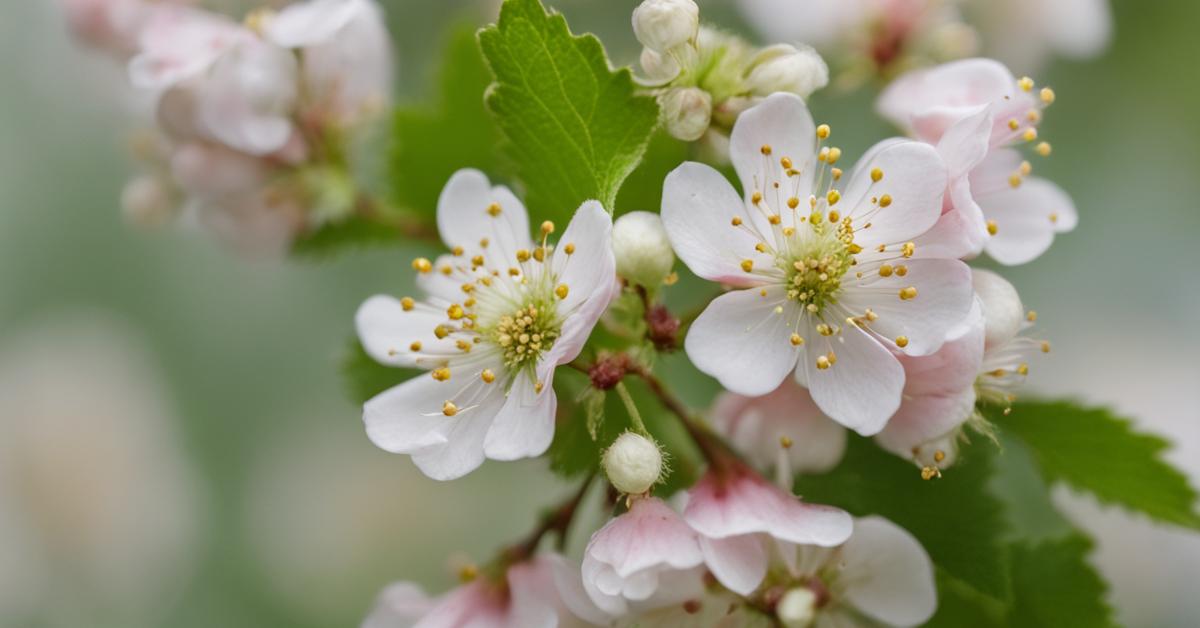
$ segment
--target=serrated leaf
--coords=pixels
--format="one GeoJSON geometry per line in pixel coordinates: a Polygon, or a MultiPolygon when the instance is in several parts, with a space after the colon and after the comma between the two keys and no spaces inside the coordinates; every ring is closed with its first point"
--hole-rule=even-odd
{"type": "Polygon", "coordinates": [[[1157,520],[1200,530],[1200,516],[1196,510],[1197,495],[1185,475],[1164,461],[1160,455],[1171,445],[1166,439],[1134,431],[1131,421],[1105,408],[1085,408],[1069,402],[1028,402],[1016,405],[1008,416],[993,416],[994,421],[1005,431],[1021,439],[1029,448],[1040,471],[1047,482],[1061,481],[1076,489],[1093,494],[1101,501],[1144,513],[1157,520]]]}
{"type": "Polygon", "coordinates": [[[833,471],[824,475],[799,477],[795,490],[807,501],[838,506],[858,516],[877,514],[887,518],[909,531],[920,541],[936,565],[947,575],[996,600],[1008,600],[1010,592],[1008,565],[1003,541],[1007,528],[1003,505],[991,492],[988,484],[993,471],[993,455],[990,443],[982,442],[963,448],[958,463],[946,471],[941,479],[925,481],[913,465],[881,450],[870,440],[851,436],[843,462],[833,471]]]}
{"type": "Polygon", "coordinates": [[[1093,544],[1086,538],[1077,534],[1059,540],[1047,541],[1036,544],[1017,544],[1011,550],[1014,594],[1014,604],[1007,625],[1034,628],[1059,628],[1075,626],[1093,628],[1104,628],[1116,626],[1111,608],[1106,601],[1107,585],[1086,560],[1093,544]]]}
{"type": "Polygon", "coordinates": [[[479,32],[481,47],[495,78],[486,100],[506,140],[505,147],[525,188],[527,206],[534,217],[567,219],[584,200],[597,199],[611,212],[623,180],[635,169],[657,124],[658,107],[653,97],[637,95],[629,69],[612,70],[600,41],[591,35],[574,36],[562,15],[546,11],[539,0],[505,0],[498,23],[479,32]]]}
{"type": "Polygon", "coordinates": [[[341,373],[346,392],[351,401],[361,404],[380,393],[399,384],[410,376],[414,371],[406,369],[399,369],[382,365],[377,362],[367,354],[356,337],[351,337],[341,362],[341,373]]]}
{"type": "Polygon", "coordinates": [[[429,104],[398,107],[395,113],[389,175],[393,199],[397,204],[433,218],[441,189],[452,174],[462,168],[477,168],[494,177],[499,165],[496,147],[499,136],[495,123],[484,104],[484,93],[491,81],[491,75],[482,57],[473,26],[464,24],[450,29],[436,85],[437,97],[429,104]]]}

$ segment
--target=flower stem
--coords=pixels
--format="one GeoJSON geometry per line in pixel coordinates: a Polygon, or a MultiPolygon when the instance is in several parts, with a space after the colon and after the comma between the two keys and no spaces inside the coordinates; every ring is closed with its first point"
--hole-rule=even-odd
{"type": "Polygon", "coordinates": [[[639,434],[653,440],[652,436],[646,428],[642,418],[634,400],[623,382],[617,382],[615,389],[626,410],[629,415],[635,431],[639,434]]]}

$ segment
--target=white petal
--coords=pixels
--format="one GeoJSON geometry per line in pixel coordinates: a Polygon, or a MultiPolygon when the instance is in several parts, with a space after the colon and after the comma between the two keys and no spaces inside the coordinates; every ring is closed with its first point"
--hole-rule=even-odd
{"type": "Polygon", "coordinates": [[[1017,265],[1031,261],[1047,250],[1052,243],[1055,233],[1071,231],[1077,223],[1077,213],[1071,198],[1058,186],[1044,179],[1032,177],[1025,179],[1016,189],[1010,188],[978,199],[984,215],[988,219],[996,222],[996,233],[987,241],[985,249],[992,258],[1004,265],[1017,265]]]}
{"type": "Polygon", "coordinates": [[[791,472],[809,472],[820,473],[832,469],[841,459],[845,449],[846,434],[842,426],[824,416],[812,400],[808,391],[800,386],[791,377],[786,379],[774,392],[761,397],[753,398],[726,392],[719,396],[712,410],[713,423],[717,430],[727,437],[735,448],[757,467],[768,468],[777,465],[782,448],[781,441],[785,438],[791,440],[791,446],[784,452],[788,459],[791,472]]]}
{"type": "Polygon", "coordinates": [[[847,325],[841,335],[828,340],[825,345],[818,345],[820,335],[811,334],[806,358],[801,361],[809,389],[814,400],[826,415],[845,426],[865,436],[879,432],[899,406],[905,378],[901,363],[878,340],[856,327],[847,325]],[[819,352],[836,351],[836,363],[825,369],[817,369],[815,360],[819,352]]]}
{"type": "Polygon", "coordinates": [[[738,393],[752,396],[765,394],[775,389],[795,366],[800,351],[788,340],[793,332],[792,324],[798,317],[794,303],[787,300],[781,287],[764,288],[768,296],[762,296],[759,289],[738,290],[722,295],[711,302],[690,328],[685,341],[686,352],[698,369],[716,378],[728,389],[738,393]]]}
{"type": "Polygon", "coordinates": [[[725,586],[736,593],[747,596],[760,585],[767,571],[767,558],[762,538],[753,534],[748,534],[718,539],[700,537],[700,544],[706,564],[716,578],[725,586]]]}
{"type": "Polygon", "coordinates": [[[798,196],[805,197],[811,191],[816,162],[816,130],[810,112],[801,98],[793,94],[777,92],[739,115],[732,130],[730,140],[730,157],[742,184],[743,195],[748,198],[756,188],[756,179],[760,190],[767,190],[773,182],[786,179],[780,161],[785,156],[791,160],[794,168],[801,171],[798,196]],[[770,146],[770,155],[763,155],[763,146],[770,146]]]}
{"type": "Polygon", "coordinates": [[[416,274],[416,285],[428,295],[431,304],[439,308],[445,308],[454,303],[460,303],[468,297],[462,290],[462,286],[465,282],[463,275],[476,276],[470,270],[470,261],[464,256],[454,256],[450,254],[443,254],[435,260],[432,272],[416,274]],[[449,275],[445,272],[446,268],[452,269],[449,275]]]}
{"type": "Polygon", "coordinates": [[[448,439],[445,433],[448,419],[440,412],[444,401],[454,392],[450,382],[438,382],[428,375],[419,375],[378,395],[365,403],[363,417],[368,437],[377,446],[389,452],[410,454],[416,451],[446,443],[448,439]]]}
{"type": "Polygon", "coordinates": [[[908,270],[905,276],[878,277],[878,272],[870,272],[857,284],[844,290],[841,304],[854,313],[865,312],[868,307],[878,314],[878,319],[869,324],[871,329],[893,343],[897,337],[904,336],[908,339],[907,346],[898,349],[909,355],[929,355],[942,346],[951,331],[967,319],[974,301],[970,268],[958,260],[914,258],[903,262],[908,270]],[[906,300],[899,297],[900,290],[912,286],[917,290],[916,297],[906,300]]]}
{"type": "Polygon", "coordinates": [[[212,137],[233,148],[254,155],[264,155],[277,151],[287,143],[293,132],[291,118],[297,97],[297,61],[290,52],[258,40],[247,39],[225,51],[197,86],[197,109],[202,126],[212,137]]]}
{"type": "Polygon", "coordinates": [[[478,468],[485,458],[483,443],[493,420],[503,404],[504,396],[494,391],[454,417],[443,417],[439,409],[436,416],[443,419],[446,426],[441,430],[445,435],[446,443],[418,450],[412,454],[413,463],[427,476],[436,480],[449,480],[458,478],[478,468]]]}
{"type": "Polygon", "coordinates": [[[539,456],[547,450],[553,438],[557,404],[552,382],[548,379],[542,382],[543,386],[541,393],[536,392],[530,371],[526,369],[517,375],[508,393],[507,399],[488,431],[484,444],[484,451],[487,457],[494,460],[512,460],[539,456]]]}
{"type": "Polygon", "coordinates": [[[559,554],[549,553],[535,559],[551,564],[553,573],[555,589],[564,606],[577,617],[589,623],[600,625],[609,622],[609,617],[592,602],[583,586],[581,575],[581,568],[579,564],[569,561],[559,554]]]}
{"type": "Polygon", "coordinates": [[[750,231],[754,217],[747,212],[745,204],[724,176],[709,166],[687,161],[671,172],[663,182],[662,219],[673,249],[694,274],[706,279],[732,285],[746,285],[754,279],[739,266],[744,259],[753,259],[756,267],[766,267],[772,260],[754,250],[760,240],[750,231]],[[734,227],[731,223],[735,215],[743,219],[744,227],[734,227]]]}
{"type": "Polygon", "coordinates": [[[362,0],[311,0],[306,2],[298,2],[284,8],[267,23],[266,35],[272,41],[281,46],[292,48],[308,46],[320,43],[333,37],[335,33],[351,21],[364,8],[362,0]]]}
{"type": "Polygon", "coordinates": [[[975,113],[968,115],[950,127],[937,143],[937,149],[948,169],[948,177],[952,181],[965,177],[986,157],[989,149],[991,132],[994,124],[992,110],[987,104],[977,107],[975,113]]]}
{"type": "Polygon", "coordinates": [[[413,341],[420,342],[422,352],[451,353],[454,349],[453,339],[438,339],[434,334],[435,327],[446,320],[445,315],[422,304],[406,312],[400,301],[386,295],[377,295],[370,298],[359,307],[355,317],[357,333],[364,349],[372,358],[381,363],[390,365],[412,367],[417,365],[416,355],[410,350],[413,341]]]}
{"type": "Polygon", "coordinates": [[[533,248],[529,230],[528,216],[525,207],[505,186],[493,187],[483,173],[473,169],[462,169],[453,174],[444,187],[438,199],[437,216],[438,229],[442,239],[448,248],[461,247],[472,255],[482,251],[491,269],[502,270],[515,265],[516,250],[533,248]],[[493,203],[499,205],[499,211],[494,217],[495,210],[489,211],[493,203]],[[489,242],[486,248],[480,247],[480,242],[485,239],[489,242]]]}
{"type": "Polygon", "coordinates": [[[945,165],[935,149],[929,145],[910,141],[888,141],[882,149],[870,149],[857,166],[842,196],[846,213],[853,218],[856,231],[855,240],[866,249],[878,244],[903,243],[922,234],[934,225],[941,213],[944,192],[947,186],[947,173],[945,165]],[[891,196],[891,203],[886,209],[871,201],[886,195],[891,196]],[[882,179],[876,183],[871,176],[876,167],[883,173],[882,179]]]}
{"type": "Polygon", "coordinates": [[[568,316],[586,302],[599,295],[600,301],[607,305],[604,297],[610,295],[615,279],[615,261],[611,245],[612,218],[597,201],[587,201],[580,206],[560,238],[553,254],[552,268],[558,283],[568,286],[568,296],[559,303],[559,312],[568,316]],[[565,250],[568,244],[574,245],[573,253],[568,255],[565,250]]]}
{"type": "Polygon", "coordinates": [[[915,626],[925,623],[933,614],[938,603],[931,561],[920,543],[909,533],[888,520],[878,517],[866,517],[856,520],[854,534],[842,549],[843,570],[840,575],[848,584],[844,592],[845,600],[860,612],[891,626],[915,626]]]}
{"type": "Polygon", "coordinates": [[[1039,6],[1040,21],[1043,25],[1040,31],[1046,35],[1055,49],[1063,55],[1074,58],[1087,58],[1099,54],[1110,42],[1112,30],[1112,16],[1108,0],[1057,0],[1039,6]]]}

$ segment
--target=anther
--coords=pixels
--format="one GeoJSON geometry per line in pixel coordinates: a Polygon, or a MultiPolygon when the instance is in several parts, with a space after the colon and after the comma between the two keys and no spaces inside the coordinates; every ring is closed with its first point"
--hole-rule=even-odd
{"type": "Polygon", "coordinates": [[[1009,176],[1008,181],[1009,185],[1013,188],[1018,188],[1022,182],[1022,177],[1018,174],[1015,173],[1009,176]]]}
{"type": "Polygon", "coordinates": [[[1043,157],[1047,157],[1051,154],[1052,150],[1051,145],[1047,142],[1042,141],[1038,144],[1035,149],[1038,154],[1043,157]]]}
{"type": "Polygon", "coordinates": [[[829,360],[826,356],[822,355],[817,357],[816,361],[816,365],[818,369],[823,370],[828,369],[831,364],[829,360]]]}
{"type": "Polygon", "coordinates": [[[888,264],[882,264],[879,269],[879,275],[884,278],[889,277],[893,274],[893,267],[888,264]]]}
{"type": "Polygon", "coordinates": [[[442,411],[444,415],[449,417],[453,416],[457,414],[458,410],[457,406],[452,402],[452,401],[448,400],[444,402],[442,411]]]}
{"type": "Polygon", "coordinates": [[[915,253],[915,243],[911,241],[906,243],[902,247],[902,254],[904,258],[911,258],[915,253]]]}
{"type": "Polygon", "coordinates": [[[749,259],[744,259],[740,264],[743,271],[748,273],[752,271],[753,267],[753,260],[749,259]]]}
{"type": "Polygon", "coordinates": [[[432,263],[426,258],[421,257],[413,260],[411,267],[421,273],[427,273],[431,271],[433,267],[432,263]]]}
{"type": "Polygon", "coordinates": [[[1049,87],[1044,87],[1040,92],[1040,98],[1042,102],[1048,105],[1053,103],[1056,98],[1055,92],[1049,87]]]}
{"type": "Polygon", "coordinates": [[[490,216],[495,217],[499,216],[501,213],[501,207],[499,203],[493,202],[487,208],[487,212],[490,216]]]}
{"type": "Polygon", "coordinates": [[[415,301],[410,297],[405,296],[400,301],[403,311],[411,311],[415,305],[415,301]]]}
{"type": "Polygon", "coordinates": [[[1037,139],[1038,135],[1036,128],[1031,127],[1026,129],[1022,135],[1022,138],[1027,142],[1031,142],[1037,139]]]}
{"type": "Polygon", "coordinates": [[[789,449],[793,446],[794,442],[790,437],[786,436],[781,436],[780,441],[780,446],[784,449],[789,449]]]}
{"type": "Polygon", "coordinates": [[[760,152],[764,155],[770,155],[772,152],[772,148],[769,144],[765,144],[760,147],[760,152]]]}
{"type": "Polygon", "coordinates": [[[416,352],[420,351],[422,347],[422,343],[419,341],[413,341],[409,347],[410,351],[416,352]]]}
{"type": "Polygon", "coordinates": [[[831,210],[828,215],[828,219],[830,223],[837,223],[840,219],[840,214],[835,210],[831,210]]]}
{"type": "Polygon", "coordinates": [[[441,381],[448,381],[451,377],[451,370],[447,367],[439,367],[441,368],[434,369],[431,373],[434,380],[441,381]]]}
{"type": "Polygon", "coordinates": [[[1036,311],[1030,310],[1026,315],[1027,321],[1032,322],[1036,322],[1038,316],[1036,311]]]}
{"type": "Polygon", "coordinates": [[[531,252],[525,249],[520,249],[516,251],[516,257],[517,261],[522,263],[528,261],[531,256],[531,252]]]}
{"type": "Polygon", "coordinates": [[[453,304],[447,308],[447,316],[452,320],[458,320],[462,319],[465,314],[464,310],[462,306],[458,304],[453,304]]]}
{"type": "Polygon", "coordinates": [[[792,161],[788,156],[783,156],[780,161],[782,167],[786,169],[792,169],[793,165],[792,161]]]}
{"type": "Polygon", "coordinates": [[[751,198],[752,204],[757,205],[762,201],[763,197],[761,193],[757,191],[753,193],[751,198]]]}
{"type": "Polygon", "coordinates": [[[876,167],[871,170],[870,176],[873,182],[877,182],[881,181],[884,175],[882,169],[876,167]]]}
{"type": "Polygon", "coordinates": [[[463,255],[464,251],[463,247],[459,246],[456,246],[452,248],[452,254],[455,256],[459,256],[463,255]]]}
{"type": "Polygon", "coordinates": [[[564,246],[564,252],[568,255],[572,255],[575,251],[575,246],[573,243],[569,243],[564,246]]]}
{"type": "Polygon", "coordinates": [[[901,335],[896,338],[895,341],[896,345],[901,348],[905,348],[909,343],[909,339],[905,336],[901,335]]]}
{"type": "Polygon", "coordinates": [[[1029,92],[1033,90],[1035,83],[1030,77],[1026,76],[1018,80],[1018,85],[1022,91],[1029,92]]]}
{"type": "Polygon", "coordinates": [[[790,341],[793,346],[799,346],[803,344],[804,340],[799,334],[793,333],[790,338],[790,341]]]}
{"type": "Polygon", "coordinates": [[[494,373],[491,369],[484,369],[481,373],[481,380],[485,383],[492,383],[495,381],[496,377],[494,373]]]}
{"type": "Polygon", "coordinates": [[[835,189],[831,189],[827,194],[826,199],[830,206],[836,204],[840,200],[841,196],[839,191],[835,189]]]}
{"type": "Polygon", "coordinates": [[[879,202],[879,207],[884,208],[889,207],[892,202],[892,198],[889,194],[885,194],[880,197],[879,202]]]}
{"type": "Polygon", "coordinates": [[[945,460],[945,452],[942,450],[936,450],[933,457],[935,462],[940,463],[945,460]]]}
{"type": "Polygon", "coordinates": [[[842,153],[841,148],[834,147],[830,148],[827,160],[830,165],[834,164],[839,160],[842,153]]]}
{"type": "Polygon", "coordinates": [[[913,285],[908,287],[904,288],[899,291],[899,296],[901,300],[910,300],[916,298],[917,294],[917,290],[913,285]]]}
{"type": "Polygon", "coordinates": [[[908,271],[907,267],[903,265],[900,265],[895,268],[895,272],[897,276],[902,276],[900,277],[906,276],[908,271]]]}
{"type": "Polygon", "coordinates": [[[822,124],[817,127],[816,132],[817,137],[821,139],[826,139],[830,136],[831,132],[831,127],[827,124],[822,124]]]}
{"type": "Polygon", "coordinates": [[[1024,363],[1020,363],[1017,368],[1017,373],[1022,376],[1027,376],[1029,371],[1028,364],[1024,363]]]}
{"type": "Polygon", "coordinates": [[[545,220],[541,225],[541,233],[544,235],[549,235],[555,231],[555,224],[549,220],[545,220]]]}
{"type": "Polygon", "coordinates": [[[439,339],[443,339],[449,335],[450,331],[446,326],[442,325],[435,326],[434,332],[435,336],[439,339]]]}
{"type": "Polygon", "coordinates": [[[773,214],[768,217],[768,222],[772,225],[777,225],[781,224],[781,218],[779,214],[773,214]]]}
{"type": "Polygon", "coordinates": [[[796,209],[800,203],[799,198],[795,197],[792,197],[787,200],[787,206],[791,209],[796,209]]]}
{"type": "Polygon", "coordinates": [[[998,226],[995,220],[990,219],[986,221],[986,228],[989,235],[996,235],[998,231],[998,226]]]}
{"type": "Polygon", "coordinates": [[[559,299],[563,299],[567,298],[569,291],[569,287],[565,284],[559,284],[555,289],[555,294],[559,299]]]}
{"type": "Polygon", "coordinates": [[[743,224],[742,218],[735,215],[731,220],[731,226],[737,227],[743,224]]]}

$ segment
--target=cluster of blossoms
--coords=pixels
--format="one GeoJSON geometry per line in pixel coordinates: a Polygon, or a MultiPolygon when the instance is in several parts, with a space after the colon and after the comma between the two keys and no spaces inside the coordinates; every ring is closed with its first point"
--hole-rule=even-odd
{"type": "Polygon", "coordinates": [[[131,84],[152,99],[154,126],[137,137],[133,149],[145,172],[127,184],[121,202],[130,220],[153,226],[177,219],[203,227],[241,251],[251,254],[282,253],[297,235],[357,211],[372,211],[353,178],[351,156],[355,132],[383,113],[391,93],[392,51],[379,6],[372,0],[312,0],[287,6],[278,13],[265,8],[250,13],[241,24],[183,1],[155,2],[145,0],[63,0],[69,23],[82,41],[102,48],[127,64],[131,84]]]}
{"type": "MultiPolygon", "coordinates": [[[[877,111],[907,134],[872,145],[847,171],[831,126],[814,122],[804,99],[830,80],[823,58],[802,43],[753,48],[736,37],[702,26],[693,0],[646,0],[633,12],[633,29],[642,46],[643,91],[658,98],[666,131],[685,141],[701,140],[737,173],[740,190],[711,165],[685,161],[662,181],[661,212],[630,212],[613,221],[613,208],[586,199],[562,232],[552,221],[533,222],[519,197],[478,170],[462,169],[449,178],[436,204],[436,227],[449,253],[411,262],[421,296],[373,296],[361,305],[354,321],[363,350],[380,364],[425,371],[367,401],[362,412],[368,438],[385,451],[407,455],[430,479],[456,480],[491,460],[508,461],[545,455],[563,420],[555,387],[557,367],[585,375],[593,400],[615,389],[628,413],[630,429],[607,444],[599,460],[616,514],[592,534],[580,563],[540,547],[545,534],[564,535],[593,478],[527,539],[481,568],[464,569],[462,587],[434,598],[407,581],[387,588],[365,624],[372,628],[468,626],[918,626],[938,607],[931,560],[915,537],[888,520],[804,502],[792,492],[794,474],[827,471],[840,463],[850,429],[915,466],[930,481],[955,463],[968,428],[990,434],[978,404],[1010,405],[1045,343],[1022,334],[1036,319],[1005,278],[966,263],[983,254],[1005,267],[1035,260],[1078,221],[1072,201],[1057,185],[1033,175],[1030,160],[1051,155],[1038,127],[1056,94],[988,59],[965,59],[899,73],[922,59],[917,47],[935,41],[958,57],[968,49],[956,3],[912,1],[812,2],[811,43],[856,46],[877,70],[900,74],[878,98],[877,111]],[[639,379],[680,424],[703,458],[698,482],[668,495],[662,485],[671,463],[645,425],[623,381],[639,379]],[[695,367],[725,388],[702,422],[654,375],[652,354],[681,348],[695,367]],[[695,275],[722,289],[687,326],[655,299],[673,279],[676,257],[695,275]],[[589,343],[597,326],[628,342],[614,352],[589,343]],[[630,327],[620,319],[632,301],[638,321],[630,327]]],[[[346,133],[379,109],[389,89],[388,41],[373,0],[313,0],[249,16],[242,25],[179,3],[72,1],[73,22],[88,39],[127,57],[134,84],[155,92],[160,136],[148,151],[151,174],[132,183],[126,195],[130,212],[155,217],[182,196],[194,217],[244,238],[285,243],[299,232],[358,209],[358,190],[349,178],[346,133]]],[[[766,0],[743,2],[770,27],[788,28],[794,13],[766,0]]]]}
{"type": "Polygon", "coordinates": [[[812,48],[805,45],[779,44],[757,49],[736,36],[699,23],[699,8],[693,0],[658,0],[642,3],[633,13],[633,29],[643,47],[640,59],[646,85],[654,88],[662,107],[664,126],[671,135],[685,141],[703,139],[721,153],[727,151],[729,129],[740,113],[772,93],[785,92],[807,97],[828,83],[829,75],[825,61],[812,48]]]}

